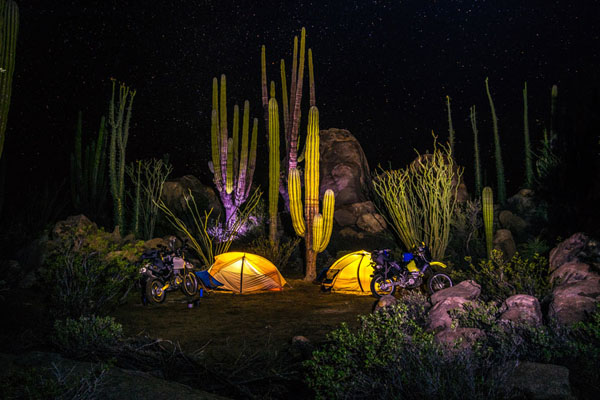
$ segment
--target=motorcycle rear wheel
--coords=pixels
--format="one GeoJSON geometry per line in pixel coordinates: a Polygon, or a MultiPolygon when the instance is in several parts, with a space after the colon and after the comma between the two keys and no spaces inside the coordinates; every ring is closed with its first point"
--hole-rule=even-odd
{"type": "Polygon", "coordinates": [[[162,288],[164,285],[162,281],[158,279],[152,279],[147,282],[145,288],[146,298],[150,304],[159,304],[164,302],[166,297],[166,291],[163,291],[162,288]]]}
{"type": "Polygon", "coordinates": [[[372,293],[375,298],[380,298],[385,295],[393,295],[396,290],[396,286],[392,284],[395,282],[392,279],[388,278],[387,279],[382,276],[375,276],[371,281],[370,287],[372,293]]]}
{"type": "Polygon", "coordinates": [[[195,296],[198,292],[198,282],[195,274],[191,271],[187,271],[184,276],[183,281],[181,288],[184,294],[191,297],[195,296]]]}
{"type": "Polygon", "coordinates": [[[428,281],[428,288],[431,294],[436,292],[453,286],[452,280],[448,275],[439,273],[432,276],[428,281]]]}

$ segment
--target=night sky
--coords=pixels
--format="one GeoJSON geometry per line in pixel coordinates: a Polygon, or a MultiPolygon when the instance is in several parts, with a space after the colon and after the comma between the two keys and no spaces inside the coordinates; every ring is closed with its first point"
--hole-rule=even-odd
{"type": "MultiPolygon", "coordinates": [[[[85,135],[96,134],[101,115],[107,113],[111,86],[109,78],[114,77],[136,89],[128,161],[170,154],[177,177],[191,172],[210,184],[208,168],[212,77],[227,74],[229,105],[249,99],[253,116],[260,118],[259,164],[267,165],[260,95],[260,45],[267,45],[268,74],[280,88],[278,61],[284,57],[289,68],[293,38],[304,25],[307,29],[307,44],[314,53],[317,98],[322,128],[348,128],[362,144],[372,169],[378,165],[402,167],[414,157],[413,147],[423,152],[431,147],[431,129],[445,141],[447,137],[446,94],[451,97],[459,163],[467,166],[467,183],[472,175],[472,135],[468,115],[469,106],[476,104],[482,151],[491,161],[491,123],[484,82],[488,76],[497,111],[510,192],[518,189],[523,172],[522,123],[522,82],[528,81],[532,141],[537,144],[549,119],[551,85],[558,84],[560,111],[566,121],[578,119],[579,133],[565,122],[565,134],[591,134],[585,119],[598,112],[589,105],[597,101],[600,84],[600,7],[597,1],[506,0],[484,1],[387,1],[359,0],[274,2],[209,0],[187,1],[20,1],[20,29],[11,109],[4,154],[8,162],[7,176],[9,188],[24,180],[28,182],[68,180],[68,162],[78,110],[83,110],[85,135]]],[[[493,162],[486,162],[489,179],[494,182],[493,162]]]]}

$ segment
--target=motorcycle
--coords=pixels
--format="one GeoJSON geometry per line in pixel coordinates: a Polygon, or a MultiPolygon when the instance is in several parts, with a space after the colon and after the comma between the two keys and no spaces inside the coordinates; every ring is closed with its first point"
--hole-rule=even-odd
{"type": "MultiPolygon", "coordinates": [[[[371,253],[372,265],[374,269],[370,286],[372,294],[377,298],[387,295],[393,295],[398,288],[409,289],[413,289],[421,286],[426,273],[431,267],[439,267],[446,268],[445,264],[441,262],[431,260],[431,254],[427,245],[422,242],[420,246],[416,246],[412,252],[404,253],[402,263],[399,263],[392,259],[390,249],[374,250],[371,253]]],[[[447,274],[437,273],[430,276],[426,283],[430,293],[433,293],[453,285],[451,278],[447,274]]]]}
{"type": "Polygon", "coordinates": [[[142,266],[139,270],[142,296],[142,303],[145,305],[149,303],[156,304],[164,303],[167,291],[174,291],[180,289],[186,296],[193,297],[198,293],[198,283],[196,275],[193,273],[194,265],[185,260],[184,254],[186,247],[186,242],[182,247],[175,249],[174,242],[176,241],[172,238],[169,243],[169,249],[159,245],[157,249],[153,249],[145,252],[141,257],[142,266]]]}

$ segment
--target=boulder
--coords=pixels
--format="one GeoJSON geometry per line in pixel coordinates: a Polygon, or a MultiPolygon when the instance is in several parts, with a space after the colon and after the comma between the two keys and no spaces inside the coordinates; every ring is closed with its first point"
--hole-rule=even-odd
{"type": "Polygon", "coordinates": [[[474,300],[478,298],[481,292],[481,286],[473,280],[466,280],[452,287],[441,290],[432,294],[430,300],[433,306],[437,304],[437,303],[441,302],[447,298],[454,297],[462,298],[466,300],[474,300]]]}
{"type": "Polygon", "coordinates": [[[512,235],[511,231],[507,229],[500,229],[495,232],[493,243],[493,248],[501,251],[503,255],[503,259],[507,261],[513,257],[516,252],[516,245],[512,235]]]}
{"type": "Polygon", "coordinates": [[[579,261],[578,257],[590,240],[584,233],[579,232],[574,234],[570,237],[560,243],[550,251],[549,260],[550,273],[554,272],[558,268],[562,265],[570,261],[579,261]]]}
{"type": "Polygon", "coordinates": [[[548,313],[549,317],[554,318],[561,324],[569,325],[587,319],[588,315],[596,309],[596,304],[600,299],[600,277],[565,283],[558,286],[553,290],[553,298],[548,313]]]}
{"type": "Polygon", "coordinates": [[[370,182],[370,171],[366,157],[359,142],[348,130],[332,128],[320,131],[320,188],[322,197],[327,189],[332,189],[335,195],[336,203],[336,208],[346,205],[364,202],[368,200],[365,194],[369,192],[370,182]]]}
{"type": "Polygon", "coordinates": [[[590,279],[596,279],[600,278],[598,274],[590,271],[590,265],[576,261],[569,261],[556,269],[550,276],[550,282],[559,285],[566,283],[575,282],[590,279]]]}
{"type": "Polygon", "coordinates": [[[466,347],[470,347],[475,341],[486,335],[483,331],[477,328],[457,328],[453,329],[447,329],[437,332],[434,337],[437,342],[448,348],[453,348],[462,349],[466,347]]]}
{"type": "Polygon", "coordinates": [[[536,204],[533,191],[529,189],[521,189],[518,193],[509,198],[507,202],[510,208],[516,212],[520,216],[526,219],[531,217],[535,215],[536,211],[536,204]]]}
{"type": "Polygon", "coordinates": [[[540,326],[542,323],[542,314],[540,304],[537,298],[533,296],[522,294],[517,294],[506,299],[500,308],[501,311],[503,311],[500,317],[500,321],[506,321],[519,324],[528,324],[534,326],[540,326]]]}
{"type": "Polygon", "coordinates": [[[78,235],[86,235],[91,230],[95,231],[98,229],[96,224],[91,221],[85,215],[81,214],[80,215],[72,216],[67,217],[67,219],[57,222],[53,228],[52,233],[53,239],[58,239],[68,233],[78,235]]]}
{"type": "Polygon", "coordinates": [[[189,194],[191,193],[197,205],[200,210],[210,210],[212,207],[214,216],[222,214],[222,206],[218,194],[211,188],[202,184],[199,179],[190,174],[179,178],[169,180],[164,183],[161,198],[170,210],[177,214],[186,211],[186,197],[189,201],[189,194]]]}
{"type": "Polygon", "coordinates": [[[462,297],[447,297],[436,303],[431,309],[428,315],[428,329],[435,332],[443,331],[443,330],[451,328],[452,323],[452,319],[449,314],[450,310],[462,308],[464,303],[470,303],[470,301],[462,297]]]}
{"type": "Polygon", "coordinates": [[[385,220],[380,214],[374,213],[366,213],[358,217],[356,224],[359,228],[369,233],[376,234],[384,231],[387,227],[385,220]]]}
{"type": "Polygon", "coordinates": [[[394,296],[390,295],[383,295],[376,303],[373,312],[377,312],[386,308],[389,307],[396,305],[398,302],[396,298],[394,296]]]}
{"type": "Polygon", "coordinates": [[[510,230],[513,235],[519,238],[524,238],[528,224],[524,219],[508,210],[502,210],[499,214],[498,218],[503,228],[510,230]]]}
{"type": "Polygon", "coordinates": [[[343,208],[335,210],[334,215],[334,219],[337,224],[342,227],[351,226],[356,224],[357,217],[350,209],[346,208],[343,208]]]}
{"type": "Polygon", "coordinates": [[[522,362],[515,368],[509,376],[507,382],[507,391],[519,399],[554,400],[562,399],[566,400],[575,399],[571,391],[569,380],[569,371],[566,367],[555,365],[530,362],[522,362]]]}

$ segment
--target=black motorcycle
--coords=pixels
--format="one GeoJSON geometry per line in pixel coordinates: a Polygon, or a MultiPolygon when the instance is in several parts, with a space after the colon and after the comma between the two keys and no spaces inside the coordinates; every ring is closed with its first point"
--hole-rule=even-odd
{"type": "Polygon", "coordinates": [[[186,247],[186,243],[180,248],[174,248],[174,240],[170,240],[169,247],[161,246],[157,249],[153,249],[145,252],[141,257],[140,279],[142,296],[142,303],[145,305],[149,303],[158,304],[164,302],[166,297],[166,292],[181,289],[185,296],[194,297],[198,292],[198,283],[197,278],[193,271],[194,267],[192,264],[185,260],[184,253],[186,247]]]}
{"type": "MultiPolygon", "coordinates": [[[[432,261],[431,252],[424,242],[420,245],[415,247],[412,252],[403,253],[403,261],[399,263],[392,259],[391,253],[390,249],[375,250],[371,252],[372,265],[374,269],[370,286],[372,294],[377,298],[387,295],[393,295],[398,288],[411,289],[417,288],[421,286],[426,273],[430,268],[435,266],[444,268],[448,267],[443,263],[438,261],[432,261]]],[[[447,274],[437,273],[430,276],[426,283],[430,293],[432,293],[452,286],[452,281],[447,274]]]]}

